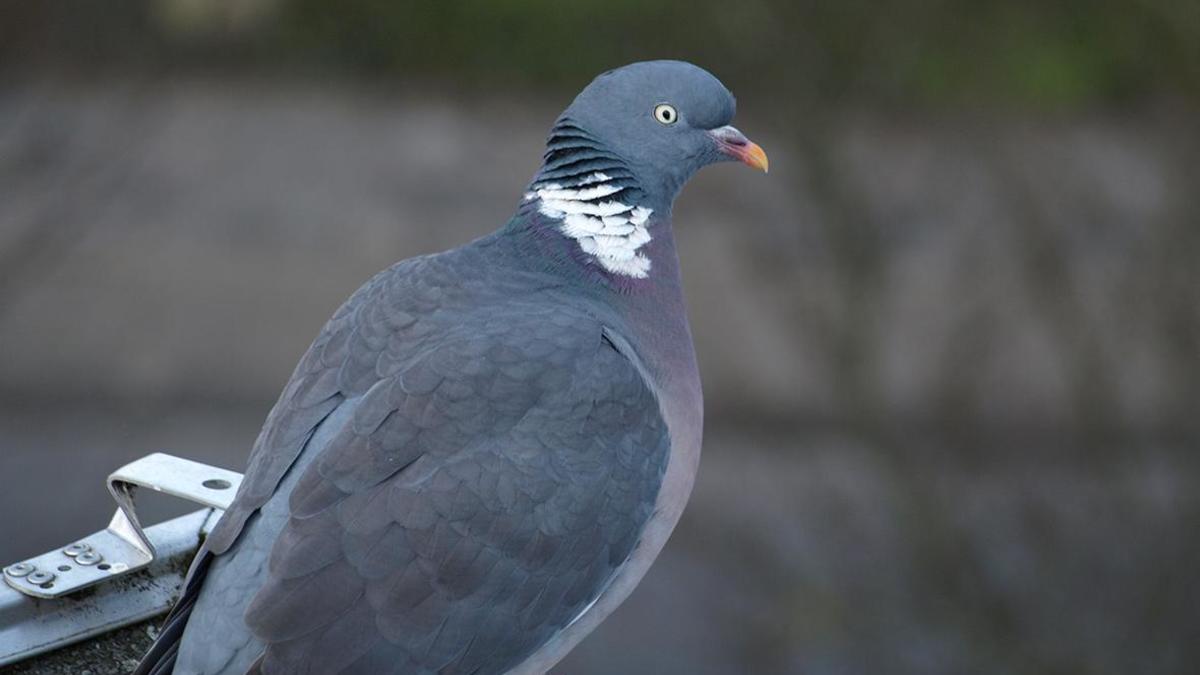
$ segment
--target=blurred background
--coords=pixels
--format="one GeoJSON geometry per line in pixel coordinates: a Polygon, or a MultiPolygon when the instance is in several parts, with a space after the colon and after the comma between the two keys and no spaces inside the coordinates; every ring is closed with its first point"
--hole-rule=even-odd
{"type": "Polygon", "coordinates": [[[1105,674],[1194,672],[1200,650],[1200,3],[1190,0],[785,1],[645,0],[415,2],[286,0],[0,1],[0,475],[0,564],[37,554],[104,526],[112,507],[102,483],[111,468],[158,449],[240,470],[261,422],[297,359],[333,310],[358,284],[394,260],[455,246],[502,225],[539,162],[545,130],[594,74],[635,59],[681,57],[709,68],[739,96],[738,126],[771,154],[768,177],[729,164],[704,171],[678,201],[675,221],[708,405],[705,454],[692,503],[663,556],[630,600],[554,672],[578,674],[872,673],[1105,674]]]}

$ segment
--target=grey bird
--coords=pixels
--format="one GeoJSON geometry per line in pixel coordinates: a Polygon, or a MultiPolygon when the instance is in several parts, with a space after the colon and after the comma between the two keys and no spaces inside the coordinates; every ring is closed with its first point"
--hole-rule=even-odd
{"type": "Polygon", "coordinates": [[[653,61],[626,66],[597,76],[558,118],[550,133],[542,164],[512,218],[496,232],[454,250],[401,261],[369,280],[335,313],[298,364],[253,447],[242,486],[192,564],[184,592],[136,673],[342,673],[459,674],[542,673],[551,668],[628,596],[664,545],[687,502],[701,451],[702,398],[671,225],[672,203],[686,181],[705,164],[734,159],[766,171],[767,155],[730,124],[735,98],[711,73],[685,62],[653,61]]]}

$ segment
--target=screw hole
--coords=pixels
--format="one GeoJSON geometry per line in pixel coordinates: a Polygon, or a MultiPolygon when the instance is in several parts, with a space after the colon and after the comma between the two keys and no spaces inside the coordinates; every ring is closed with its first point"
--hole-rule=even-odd
{"type": "Polygon", "coordinates": [[[225,490],[232,486],[230,482],[222,479],[210,479],[203,481],[202,485],[208,489],[219,490],[225,490]]]}
{"type": "Polygon", "coordinates": [[[110,565],[107,563],[102,563],[97,566],[99,570],[106,570],[110,569],[110,565]]]}
{"type": "Polygon", "coordinates": [[[51,582],[47,582],[40,584],[40,587],[44,589],[48,589],[53,587],[55,583],[51,582]]]}
{"type": "Polygon", "coordinates": [[[69,571],[72,567],[68,565],[61,565],[57,567],[58,572],[59,571],[63,571],[61,572],[69,571]]]}

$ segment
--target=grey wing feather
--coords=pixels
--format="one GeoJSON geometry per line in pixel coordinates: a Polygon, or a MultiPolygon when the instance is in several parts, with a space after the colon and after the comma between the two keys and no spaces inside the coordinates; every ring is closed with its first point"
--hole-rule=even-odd
{"type": "MultiPolygon", "coordinates": [[[[202,672],[217,672],[239,649],[248,648],[250,635],[232,635],[235,628],[245,631],[238,608],[243,602],[229,602],[227,595],[240,593],[250,579],[230,579],[223,571],[241,534],[276,492],[303,452],[320,453],[320,447],[308,448],[316,433],[329,419],[351,399],[357,399],[382,377],[380,372],[398,362],[407,349],[419,349],[423,341],[439,333],[432,316],[438,310],[445,285],[463,295],[477,292],[483,284],[478,250],[461,249],[456,254],[461,270],[445,255],[409,259],[377,274],[340,307],[301,359],[252,448],[245,476],[236,498],[202,546],[186,582],[184,592],[166,622],[164,632],[144,658],[135,673],[170,672],[180,651],[207,654],[202,672]],[[206,627],[186,631],[196,610],[206,627]],[[209,569],[215,555],[222,559],[213,573],[209,569]],[[215,573],[214,588],[207,577],[215,573]],[[189,638],[196,648],[186,649],[189,638]]],[[[237,564],[254,570],[259,547],[273,543],[269,540],[239,547],[243,560],[237,564]]]]}
{"type": "Polygon", "coordinates": [[[440,284],[449,281],[451,273],[433,257],[409,259],[377,274],[344,303],[301,359],[252,448],[245,476],[236,498],[208,538],[206,548],[216,555],[228,550],[243,530],[247,520],[270,499],[317,427],[346,398],[360,395],[381,376],[376,369],[387,361],[385,352],[390,346],[417,342],[431,330],[428,321],[418,326],[418,319],[436,309],[440,284]]]}
{"type": "Polygon", "coordinates": [[[359,672],[447,673],[504,672],[572,621],[594,599],[631,552],[652,508],[667,460],[669,441],[656,399],[635,366],[604,337],[602,326],[586,314],[559,309],[498,307],[475,318],[466,328],[374,384],[363,396],[354,415],[303,472],[290,496],[291,517],[271,551],[268,579],[246,611],[247,624],[267,648],[260,664],[262,672],[359,672]],[[514,311],[525,320],[512,322],[514,311]]]}

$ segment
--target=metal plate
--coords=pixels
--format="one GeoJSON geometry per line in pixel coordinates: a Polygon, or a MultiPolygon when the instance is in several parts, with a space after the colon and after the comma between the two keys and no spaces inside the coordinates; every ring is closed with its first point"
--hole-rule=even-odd
{"type": "Polygon", "coordinates": [[[238,473],[162,453],[153,453],[120,468],[108,477],[108,487],[119,507],[106,529],[92,534],[62,548],[7,566],[3,572],[5,583],[28,596],[48,599],[64,597],[93,585],[134,572],[150,564],[155,558],[154,542],[144,533],[137,516],[135,499],[137,488],[148,488],[217,509],[226,509],[233,498],[242,479],[238,473]]]}
{"type": "Polygon", "coordinates": [[[167,612],[178,596],[189,565],[203,539],[233,499],[243,476],[238,473],[157,452],[124,466],[108,477],[108,488],[119,505],[107,528],[56,550],[5,567],[2,574],[7,585],[0,585],[0,665],[12,663],[167,612]],[[209,507],[142,530],[137,516],[135,498],[138,488],[148,488],[209,507]]]}
{"type": "Polygon", "coordinates": [[[118,490],[121,484],[145,487],[203,505],[222,510],[227,509],[234,497],[242,479],[239,473],[163,453],[152,453],[113,472],[108,479],[110,490],[118,490]]]}
{"type": "Polygon", "coordinates": [[[165,613],[177,598],[189,565],[203,537],[217,521],[222,512],[203,509],[147,528],[146,534],[158,554],[153,562],[140,570],[92,587],[86,591],[61,598],[51,600],[32,598],[0,583],[0,666],[13,663],[165,613]]]}

